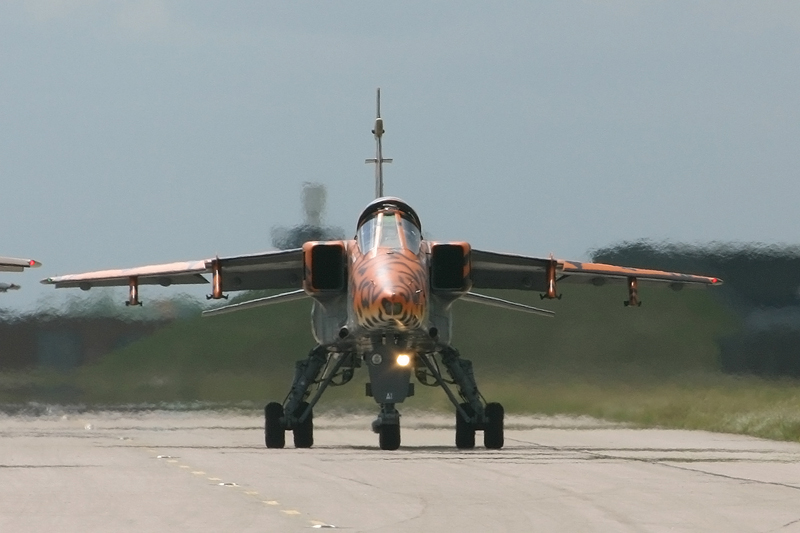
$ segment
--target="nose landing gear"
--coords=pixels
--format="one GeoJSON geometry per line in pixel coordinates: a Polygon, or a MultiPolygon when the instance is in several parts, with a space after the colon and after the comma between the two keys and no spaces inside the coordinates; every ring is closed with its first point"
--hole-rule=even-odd
{"type": "Polygon", "coordinates": [[[400,414],[395,408],[395,404],[382,404],[380,413],[376,419],[372,424],[372,430],[379,435],[379,447],[383,450],[397,450],[400,446],[401,441],[400,426],[400,414]]]}

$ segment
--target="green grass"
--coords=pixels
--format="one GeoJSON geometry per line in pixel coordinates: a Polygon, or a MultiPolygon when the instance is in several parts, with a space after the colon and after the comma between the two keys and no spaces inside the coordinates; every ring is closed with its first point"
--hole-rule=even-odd
{"type": "MultiPolygon", "coordinates": [[[[800,441],[800,384],[794,381],[772,381],[715,374],[695,375],[683,379],[622,381],[604,378],[584,379],[565,377],[559,380],[545,379],[519,372],[512,376],[478,375],[483,394],[488,400],[502,402],[508,413],[552,415],[587,416],[644,427],[705,430],[749,435],[778,440],[800,441]]],[[[108,406],[133,403],[159,404],[204,402],[221,406],[244,405],[259,409],[269,400],[283,399],[289,382],[238,374],[207,374],[171,382],[170,378],[134,376],[122,390],[116,389],[117,380],[110,380],[87,395],[86,374],[61,374],[50,372],[29,374],[6,375],[0,382],[0,403],[17,403],[21,401],[58,402],[65,400],[108,406]]],[[[364,396],[365,370],[345,387],[329,389],[318,408],[320,412],[330,411],[373,412],[376,408],[373,400],[364,396]]],[[[417,393],[400,408],[452,412],[452,407],[441,389],[416,386],[417,393]]]]}
{"type": "MultiPolygon", "coordinates": [[[[642,290],[643,306],[635,309],[623,307],[624,287],[580,287],[568,287],[563,301],[541,302],[536,294],[496,292],[498,296],[557,310],[557,318],[549,319],[461,302],[455,308],[454,342],[464,357],[472,360],[484,397],[503,403],[509,413],[584,415],[646,427],[703,429],[787,440],[800,440],[800,389],[796,383],[726,376],[719,372],[717,340],[736,330],[739,320],[716,301],[711,290],[642,290]]],[[[176,322],[71,374],[43,371],[0,375],[0,403],[15,403],[28,401],[84,403],[90,405],[202,401],[221,405],[240,404],[259,406],[270,400],[283,400],[291,381],[296,360],[303,358],[314,343],[309,331],[310,303],[301,301],[209,318],[197,317],[176,322]]],[[[328,390],[319,409],[375,410],[374,401],[364,396],[365,369],[360,370],[350,385],[328,390]]],[[[403,408],[452,410],[441,390],[417,386],[417,393],[403,408]]]]}
{"type": "Polygon", "coordinates": [[[509,412],[569,415],[586,415],[612,421],[628,423],[638,427],[656,427],[699,430],[742,434],[778,440],[800,441],[800,385],[794,381],[769,381],[758,378],[726,376],[712,374],[677,380],[649,382],[583,381],[539,382],[533,381],[526,383],[490,382],[484,387],[485,393],[495,400],[503,402],[509,412]]]}

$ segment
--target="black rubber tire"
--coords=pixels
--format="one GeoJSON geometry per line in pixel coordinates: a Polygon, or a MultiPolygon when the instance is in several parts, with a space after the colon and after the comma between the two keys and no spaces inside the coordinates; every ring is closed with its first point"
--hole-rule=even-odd
{"type": "Polygon", "coordinates": [[[285,430],[280,420],[283,416],[284,412],[282,404],[275,402],[271,402],[265,406],[265,443],[267,448],[285,448],[285,430]]]}
{"type": "Polygon", "coordinates": [[[504,409],[500,403],[488,403],[485,408],[486,422],[484,430],[484,446],[488,449],[501,449],[504,444],[504,409]]]}
{"type": "Polygon", "coordinates": [[[397,450],[400,446],[401,439],[400,436],[400,428],[399,423],[395,425],[381,425],[379,432],[379,445],[381,450],[397,450]]]}
{"type": "MultiPolygon", "coordinates": [[[[475,425],[470,421],[465,421],[457,409],[456,414],[455,439],[455,444],[458,449],[475,449],[475,425]]],[[[471,418],[474,414],[474,410],[469,403],[461,403],[460,406],[471,418]]]]}
{"type": "MultiPolygon", "coordinates": [[[[311,448],[313,445],[313,411],[309,413],[309,417],[302,423],[293,428],[293,438],[295,448],[311,448]]],[[[295,417],[300,417],[310,405],[306,402],[301,402],[295,412],[295,417]]]]}

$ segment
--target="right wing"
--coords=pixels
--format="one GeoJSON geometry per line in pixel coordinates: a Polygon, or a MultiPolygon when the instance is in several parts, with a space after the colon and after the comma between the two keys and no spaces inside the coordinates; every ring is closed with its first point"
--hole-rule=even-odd
{"type": "Polygon", "coordinates": [[[26,268],[41,266],[41,263],[32,259],[25,259],[6,257],[0,257],[0,271],[5,272],[21,272],[26,268]]]}
{"type": "Polygon", "coordinates": [[[218,262],[222,278],[223,290],[228,291],[268,289],[296,289],[302,287],[303,273],[303,260],[302,249],[267,252],[256,254],[145,266],[126,269],[97,271],[84,273],[51,277],[42,280],[42,284],[51,284],[58,288],[80,288],[87,291],[93,287],[128,286],[133,278],[141,285],[206,284],[209,280],[203,275],[213,273],[215,262],[218,262]]]}

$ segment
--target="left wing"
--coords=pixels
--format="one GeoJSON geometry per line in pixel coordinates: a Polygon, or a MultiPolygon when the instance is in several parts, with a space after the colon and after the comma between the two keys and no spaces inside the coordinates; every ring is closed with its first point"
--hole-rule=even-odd
{"type": "Polygon", "coordinates": [[[480,289],[511,289],[544,291],[547,286],[546,270],[551,260],[518,255],[493,252],[471,249],[471,271],[472,287],[480,289]]]}
{"type": "Polygon", "coordinates": [[[209,280],[203,275],[219,273],[222,290],[229,291],[267,289],[294,289],[302,287],[303,271],[303,262],[302,249],[267,252],[256,254],[145,266],[126,269],[97,271],[70,275],[57,276],[44,279],[42,283],[55,285],[56,288],[69,288],[76,287],[87,291],[93,287],[130,286],[133,281],[138,285],[206,284],[209,280]]]}
{"type": "Polygon", "coordinates": [[[546,292],[549,288],[551,274],[555,282],[603,284],[608,282],[627,283],[632,279],[642,282],[670,283],[674,288],[685,285],[719,285],[723,281],[714,277],[595,263],[587,263],[500,253],[472,249],[471,254],[471,275],[474,289],[507,289],[530,290],[546,292]]]}
{"type": "Polygon", "coordinates": [[[26,268],[37,267],[41,266],[41,263],[32,259],[25,259],[6,257],[0,257],[0,271],[5,272],[22,272],[26,268]]]}
{"type": "Polygon", "coordinates": [[[642,281],[668,283],[674,286],[680,286],[684,284],[697,285],[722,285],[722,280],[718,278],[692,274],[627,267],[598,263],[586,263],[567,261],[560,261],[561,268],[560,270],[562,277],[558,280],[573,283],[591,283],[597,285],[601,285],[607,282],[627,283],[630,277],[642,281]]]}

